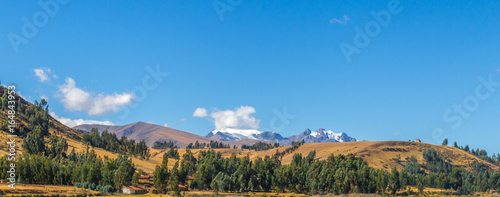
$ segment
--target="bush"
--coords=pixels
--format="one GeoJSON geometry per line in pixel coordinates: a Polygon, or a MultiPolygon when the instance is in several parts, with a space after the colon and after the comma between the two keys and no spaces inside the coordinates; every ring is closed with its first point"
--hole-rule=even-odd
{"type": "Polygon", "coordinates": [[[106,193],[111,193],[112,191],[112,187],[109,185],[105,185],[107,186],[102,187],[101,192],[106,193]]]}
{"type": "Polygon", "coordinates": [[[84,189],[88,189],[89,187],[89,182],[84,182],[82,186],[84,189]]]}

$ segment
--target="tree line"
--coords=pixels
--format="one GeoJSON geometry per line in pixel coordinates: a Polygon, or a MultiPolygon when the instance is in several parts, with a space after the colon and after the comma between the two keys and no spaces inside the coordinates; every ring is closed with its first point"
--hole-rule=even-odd
{"type": "MultiPolygon", "coordinates": [[[[500,166],[500,153],[494,154],[493,154],[490,156],[488,156],[488,154],[486,150],[477,148],[477,149],[470,148],[468,145],[462,146],[458,146],[457,142],[455,140],[453,147],[458,148],[465,151],[466,152],[476,156],[481,159],[488,162],[498,166],[500,166]]],[[[445,139],[446,141],[446,145],[447,143],[447,139],[445,139]]],[[[443,144],[444,145],[445,145],[444,141],[443,144]]]]}
{"type": "Polygon", "coordinates": [[[114,132],[112,133],[105,130],[100,133],[97,128],[92,128],[90,132],[84,132],[82,140],[83,143],[95,147],[102,148],[111,152],[122,154],[125,154],[143,159],[149,159],[150,153],[145,141],[143,140],[137,143],[132,139],[128,140],[126,136],[122,136],[119,140],[114,132]]]}
{"type": "Polygon", "coordinates": [[[153,144],[152,148],[157,149],[161,149],[174,148],[178,148],[175,144],[175,142],[170,140],[169,142],[168,140],[168,142],[164,140],[165,141],[157,141],[153,144]]]}
{"type": "Polygon", "coordinates": [[[237,157],[236,152],[227,158],[222,157],[221,153],[212,149],[200,151],[198,157],[194,157],[190,149],[186,149],[186,153],[179,159],[175,160],[174,168],[170,171],[167,167],[169,160],[168,154],[164,155],[162,164],[157,166],[155,170],[155,186],[162,194],[170,190],[176,191],[177,184],[186,185],[193,189],[204,190],[211,189],[217,192],[244,192],[265,191],[302,193],[311,195],[332,193],[336,194],[359,193],[395,194],[399,191],[404,191],[408,194],[414,194],[408,186],[417,187],[421,193],[424,187],[434,188],[451,189],[455,190],[457,195],[468,194],[475,192],[484,192],[490,189],[500,189],[500,171],[493,171],[483,164],[477,162],[471,163],[472,173],[459,167],[453,166],[446,161],[439,152],[434,149],[428,149],[423,152],[423,156],[426,161],[424,165],[419,164],[413,155],[405,164],[401,164],[400,171],[395,167],[389,172],[372,168],[368,166],[367,162],[357,158],[353,154],[343,155],[331,155],[325,160],[317,161],[315,150],[304,156],[299,153],[295,153],[290,164],[282,165],[279,155],[268,156],[251,160],[249,156],[237,157]]]}
{"type": "Polygon", "coordinates": [[[273,148],[277,148],[281,145],[278,143],[273,143],[275,144],[263,142],[258,142],[254,144],[249,146],[250,145],[244,145],[244,143],[241,147],[241,149],[247,149],[259,151],[272,149],[273,148]]]}
{"type": "MultiPolygon", "coordinates": [[[[204,143],[206,142],[200,143],[197,140],[194,144],[192,143],[188,144],[187,148],[192,149],[201,149],[210,148],[214,149],[229,148],[227,149],[231,148],[230,144],[223,144],[223,142],[220,142],[211,140],[210,143],[204,143]]],[[[233,147],[236,148],[236,146],[233,147]]]]}

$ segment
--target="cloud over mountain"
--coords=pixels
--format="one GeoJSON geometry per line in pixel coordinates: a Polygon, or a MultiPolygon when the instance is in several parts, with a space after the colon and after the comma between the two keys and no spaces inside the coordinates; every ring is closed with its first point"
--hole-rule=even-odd
{"type": "Polygon", "coordinates": [[[63,124],[69,127],[73,127],[79,125],[89,124],[108,125],[115,125],[113,122],[109,121],[88,120],[81,119],[73,119],[62,117],[60,117],[53,112],[50,112],[50,115],[56,119],[63,124]]]}
{"type": "Polygon", "coordinates": [[[211,113],[211,116],[214,120],[214,125],[216,129],[232,128],[239,129],[259,129],[260,120],[256,119],[253,115],[256,112],[254,108],[250,106],[241,106],[233,110],[216,111],[211,113]]]}
{"type": "Polygon", "coordinates": [[[59,90],[61,101],[66,109],[73,111],[86,111],[88,115],[102,115],[111,112],[117,112],[120,106],[125,106],[130,105],[134,102],[134,97],[131,93],[127,93],[117,94],[119,93],[107,94],[101,93],[96,96],[77,87],[75,82],[73,78],[68,77],[65,81],[66,83],[60,86],[59,85],[59,90]]]}

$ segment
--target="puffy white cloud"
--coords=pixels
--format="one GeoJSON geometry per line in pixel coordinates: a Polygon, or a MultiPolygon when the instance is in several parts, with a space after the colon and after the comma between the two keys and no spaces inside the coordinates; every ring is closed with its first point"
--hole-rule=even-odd
{"type": "Polygon", "coordinates": [[[166,123],[162,126],[167,127],[168,127],[168,124],[166,123]]]}
{"type": "Polygon", "coordinates": [[[257,120],[252,114],[256,113],[255,109],[250,106],[241,106],[234,110],[216,111],[211,113],[211,117],[213,118],[215,128],[219,130],[220,129],[228,128],[243,129],[259,129],[260,120],[257,120]]]}
{"type": "Polygon", "coordinates": [[[132,104],[134,99],[133,95],[129,93],[121,93],[123,94],[114,93],[110,95],[102,94],[104,93],[99,94],[95,97],[89,93],[77,87],[75,81],[71,78],[68,77],[65,84],[59,87],[59,91],[61,94],[61,101],[66,109],[73,111],[86,111],[88,115],[102,115],[111,112],[117,112],[121,106],[126,106],[132,104]]]}
{"type": "Polygon", "coordinates": [[[35,72],[35,76],[38,77],[39,81],[42,82],[49,81],[50,79],[48,75],[51,71],[50,68],[40,68],[38,69],[34,69],[33,71],[35,72]]]}
{"type": "Polygon", "coordinates": [[[84,124],[91,124],[110,125],[115,125],[113,122],[109,121],[88,120],[81,119],[73,119],[62,117],[57,116],[54,112],[50,112],[50,115],[59,121],[63,124],[69,127],[72,127],[84,124]]]}
{"type": "Polygon", "coordinates": [[[194,111],[193,116],[194,117],[204,117],[208,116],[207,110],[204,108],[198,108],[194,111]]]}

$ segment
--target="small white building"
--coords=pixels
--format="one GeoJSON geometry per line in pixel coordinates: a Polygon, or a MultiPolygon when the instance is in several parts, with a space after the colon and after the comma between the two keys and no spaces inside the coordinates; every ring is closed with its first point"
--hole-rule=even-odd
{"type": "Polygon", "coordinates": [[[141,188],[142,187],[128,186],[123,186],[122,191],[123,194],[146,194],[148,192],[147,189],[141,188]]]}

